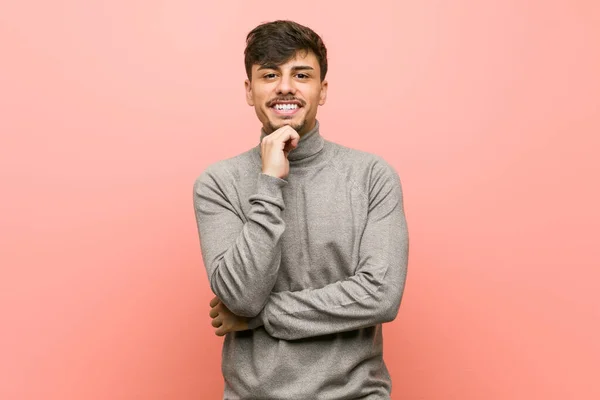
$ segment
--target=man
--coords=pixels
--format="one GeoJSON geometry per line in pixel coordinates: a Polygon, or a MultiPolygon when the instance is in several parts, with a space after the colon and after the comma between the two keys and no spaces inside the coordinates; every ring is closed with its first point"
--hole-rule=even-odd
{"type": "Polygon", "coordinates": [[[326,80],[327,64],[326,48],[319,36],[309,28],[290,21],[277,21],[259,25],[248,34],[245,53],[246,79],[246,99],[262,124],[259,145],[239,155],[211,164],[194,182],[194,205],[203,258],[211,288],[216,297],[210,303],[210,314],[216,335],[225,336],[222,354],[222,371],[225,383],[224,399],[390,399],[391,380],[383,359],[382,324],[393,320],[397,315],[405,283],[408,258],[408,235],[399,176],[391,166],[379,156],[339,145],[323,138],[316,115],[318,106],[325,104],[328,85],[326,80]]]}

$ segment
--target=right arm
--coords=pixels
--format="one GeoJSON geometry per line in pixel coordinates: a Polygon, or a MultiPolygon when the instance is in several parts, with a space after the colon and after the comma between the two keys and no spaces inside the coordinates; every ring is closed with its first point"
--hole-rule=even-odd
{"type": "Polygon", "coordinates": [[[245,224],[222,189],[223,184],[209,168],[197,178],[194,184],[194,206],[203,259],[212,291],[233,313],[240,316],[253,317],[259,314],[270,294],[277,278],[281,257],[280,238],[286,228],[281,214],[284,208],[282,190],[287,184],[286,180],[262,173],[258,173],[256,193],[248,198],[251,206],[245,224]]]}
{"type": "Polygon", "coordinates": [[[285,125],[262,139],[261,146],[262,172],[258,174],[257,191],[247,199],[252,204],[246,223],[241,218],[222,189],[223,185],[210,168],[197,179],[194,186],[194,204],[203,258],[212,291],[231,312],[242,317],[254,317],[258,315],[266,303],[277,279],[281,257],[280,238],[286,228],[281,213],[284,209],[282,190],[288,183],[285,179],[289,172],[288,153],[297,147],[300,137],[294,129],[285,125]]]}

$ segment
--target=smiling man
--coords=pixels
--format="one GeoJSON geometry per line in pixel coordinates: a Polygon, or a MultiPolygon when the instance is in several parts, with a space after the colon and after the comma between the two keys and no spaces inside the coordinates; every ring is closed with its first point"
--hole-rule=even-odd
{"type": "Polygon", "coordinates": [[[258,145],[250,150],[208,166],[194,182],[194,206],[204,264],[213,294],[209,312],[216,335],[224,336],[222,359],[224,399],[390,399],[391,379],[384,361],[382,324],[396,319],[405,285],[408,257],[408,235],[400,179],[394,168],[380,156],[340,145],[323,138],[317,116],[318,107],[325,104],[327,92],[327,50],[320,37],[311,29],[291,21],[275,21],[259,25],[248,34],[245,55],[247,103],[253,107],[262,126],[258,145]]]}

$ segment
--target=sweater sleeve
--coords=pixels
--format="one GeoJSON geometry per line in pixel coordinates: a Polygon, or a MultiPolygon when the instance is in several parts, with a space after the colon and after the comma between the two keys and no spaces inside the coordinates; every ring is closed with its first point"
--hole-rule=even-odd
{"type": "Polygon", "coordinates": [[[405,284],[408,260],[408,233],[403,204],[403,195],[399,176],[393,168],[386,163],[379,163],[378,167],[374,168],[369,193],[369,207],[367,223],[360,244],[358,265],[353,276],[317,289],[306,289],[299,291],[272,292],[258,316],[249,321],[249,329],[261,326],[273,337],[286,340],[292,340],[353,330],[391,321],[395,318],[398,312],[405,284]]]}
{"type": "Polygon", "coordinates": [[[231,311],[240,316],[255,317],[263,307],[275,283],[281,259],[280,238],[286,227],[281,214],[284,209],[282,188],[289,183],[285,180],[262,173],[257,176],[257,188],[255,194],[248,198],[251,208],[245,222],[240,216],[239,206],[235,207],[226,190],[228,183],[223,173],[217,174],[214,168],[209,168],[198,177],[194,184],[194,207],[203,260],[212,291],[231,311]]]}

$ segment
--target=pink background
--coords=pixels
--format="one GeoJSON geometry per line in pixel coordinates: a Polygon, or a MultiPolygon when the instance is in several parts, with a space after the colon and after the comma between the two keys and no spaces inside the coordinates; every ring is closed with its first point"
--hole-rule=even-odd
{"type": "Polygon", "coordinates": [[[192,207],[192,183],[209,163],[243,152],[258,143],[260,127],[252,109],[245,104],[243,56],[245,34],[260,22],[287,17],[312,27],[323,36],[330,53],[329,102],[318,111],[324,138],[382,155],[396,167],[403,181],[411,241],[408,281],[399,317],[385,327],[385,356],[393,377],[394,399],[600,399],[599,209],[600,5],[597,1],[452,1],[307,2],[97,1],[16,1],[0,4],[0,176],[1,180],[0,315],[0,399],[218,399],[221,394],[220,352],[222,339],[214,336],[208,313],[211,295],[202,261],[192,207]]]}

